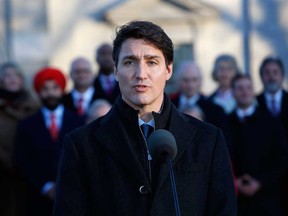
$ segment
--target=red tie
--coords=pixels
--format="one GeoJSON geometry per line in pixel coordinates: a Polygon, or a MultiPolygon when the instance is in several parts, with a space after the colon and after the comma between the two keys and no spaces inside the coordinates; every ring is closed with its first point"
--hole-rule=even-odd
{"type": "Polygon", "coordinates": [[[50,118],[51,122],[50,127],[49,131],[50,129],[50,133],[53,140],[56,141],[58,138],[58,130],[56,125],[55,114],[53,113],[51,113],[50,118]]]}
{"type": "Polygon", "coordinates": [[[78,115],[83,115],[84,113],[83,103],[83,99],[81,96],[78,100],[77,107],[77,111],[78,115]]]}

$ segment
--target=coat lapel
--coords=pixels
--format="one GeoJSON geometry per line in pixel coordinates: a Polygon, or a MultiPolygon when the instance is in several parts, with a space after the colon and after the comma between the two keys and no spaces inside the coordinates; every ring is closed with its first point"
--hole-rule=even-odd
{"type": "Polygon", "coordinates": [[[115,109],[110,112],[103,120],[100,124],[101,124],[100,128],[95,129],[94,135],[99,142],[105,146],[105,147],[120,165],[122,165],[124,169],[122,170],[127,170],[127,174],[128,173],[139,182],[140,186],[145,185],[147,189],[151,191],[150,183],[145,171],[138,158],[132,143],[135,139],[132,139],[133,141],[131,141],[131,135],[134,137],[133,132],[134,134],[133,128],[135,131],[135,125],[131,126],[131,131],[128,131],[128,134],[115,113],[115,109]],[[113,131],[113,134],[110,132],[113,131]]]}
{"type": "MultiPolygon", "coordinates": [[[[177,112],[174,110],[172,110],[171,121],[167,129],[169,131],[174,135],[176,141],[177,147],[177,153],[176,157],[172,162],[173,168],[175,168],[175,166],[181,158],[183,154],[187,147],[193,145],[193,141],[196,131],[195,127],[184,120],[182,116],[177,112]],[[181,125],[181,127],[178,126],[181,125]],[[182,129],[185,128],[185,130],[182,129]]],[[[158,180],[157,189],[155,192],[155,198],[153,202],[153,205],[157,204],[158,200],[159,193],[161,193],[161,189],[164,182],[169,176],[169,171],[168,167],[166,163],[163,163],[163,164],[160,169],[158,180]]]]}
{"type": "Polygon", "coordinates": [[[283,94],[282,98],[281,111],[282,117],[285,117],[285,115],[287,111],[288,97],[288,93],[286,91],[282,90],[283,94]]]}

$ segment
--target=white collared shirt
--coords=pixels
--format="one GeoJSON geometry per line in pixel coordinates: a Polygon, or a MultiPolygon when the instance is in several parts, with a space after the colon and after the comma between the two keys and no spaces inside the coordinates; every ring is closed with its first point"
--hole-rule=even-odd
{"type": "Polygon", "coordinates": [[[218,91],[216,95],[213,99],[214,103],[220,106],[224,109],[225,113],[228,114],[232,112],[235,108],[236,106],[236,102],[233,96],[232,91],[230,88],[228,91],[222,92],[218,91]]]}
{"type": "Polygon", "coordinates": [[[100,74],[99,77],[101,85],[104,90],[104,91],[108,91],[109,89],[107,88],[111,87],[110,88],[112,87],[113,89],[115,85],[115,77],[113,73],[107,76],[107,75],[100,74]],[[107,78],[109,81],[111,86],[109,86],[107,84],[107,78]]]}
{"type": "Polygon", "coordinates": [[[253,104],[246,109],[242,109],[238,107],[236,110],[236,113],[239,119],[244,119],[245,117],[253,115],[253,112],[254,114],[256,108],[255,104],[253,104]]]}
{"type": "Polygon", "coordinates": [[[75,107],[78,108],[79,99],[82,97],[83,101],[82,103],[82,107],[85,113],[86,113],[88,109],[93,96],[95,90],[94,87],[90,86],[85,92],[82,93],[78,92],[75,88],[72,92],[72,94],[73,102],[75,107]]]}
{"type": "Polygon", "coordinates": [[[186,106],[194,106],[198,101],[200,97],[200,94],[197,93],[197,94],[189,98],[188,98],[184,95],[182,94],[180,95],[179,108],[184,108],[186,106]]]}
{"type": "Polygon", "coordinates": [[[283,93],[281,89],[280,89],[273,95],[267,92],[264,93],[265,100],[267,105],[268,111],[269,109],[272,113],[273,111],[272,104],[273,98],[275,101],[275,105],[278,112],[282,111],[281,110],[282,102],[282,97],[283,93]]]}
{"type": "Polygon", "coordinates": [[[55,117],[55,122],[58,129],[59,130],[61,129],[63,120],[64,107],[61,103],[56,109],[52,111],[45,107],[42,107],[41,110],[43,114],[44,118],[45,126],[49,129],[51,125],[51,114],[54,113],[55,117]]]}
{"type": "MultiPolygon", "coordinates": [[[[42,107],[41,110],[43,114],[44,118],[44,120],[46,127],[47,128],[49,129],[51,125],[51,114],[54,113],[55,117],[55,122],[58,129],[59,130],[61,129],[63,121],[64,107],[61,103],[56,109],[52,111],[45,107],[42,107]]],[[[42,188],[41,193],[43,194],[47,194],[50,189],[55,186],[55,183],[51,181],[45,183],[42,188]]]]}
{"type": "Polygon", "coordinates": [[[146,122],[144,121],[140,118],[138,118],[138,123],[140,127],[144,124],[147,124],[153,127],[154,129],[155,127],[155,121],[153,117],[149,122],[146,122]]]}

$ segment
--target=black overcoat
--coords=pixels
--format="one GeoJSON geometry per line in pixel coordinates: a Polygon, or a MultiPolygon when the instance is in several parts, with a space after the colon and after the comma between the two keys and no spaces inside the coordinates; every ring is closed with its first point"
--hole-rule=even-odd
{"type": "MultiPolygon", "coordinates": [[[[175,215],[173,200],[168,168],[165,163],[157,167],[154,161],[152,182],[148,179],[145,141],[138,125],[138,112],[130,107],[119,97],[114,106],[107,115],[67,135],[61,161],[57,183],[57,192],[54,210],[54,216],[82,216],[86,215],[117,216],[140,216],[144,215],[159,216],[169,216],[175,215]],[[145,186],[147,193],[140,193],[139,188],[145,186]]],[[[153,112],[156,129],[164,128],[170,131],[175,137],[178,149],[177,155],[173,162],[173,166],[182,216],[193,216],[212,215],[231,216],[236,215],[236,200],[230,164],[225,142],[221,130],[211,125],[199,121],[192,117],[179,113],[169,99],[166,95],[161,114],[153,112]]]]}

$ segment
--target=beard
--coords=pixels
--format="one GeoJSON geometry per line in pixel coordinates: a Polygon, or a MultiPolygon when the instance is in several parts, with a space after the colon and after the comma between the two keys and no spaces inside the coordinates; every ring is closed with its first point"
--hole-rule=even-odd
{"type": "Polygon", "coordinates": [[[51,111],[55,110],[62,101],[62,97],[56,98],[58,97],[50,97],[52,96],[45,98],[41,98],[41,101],[43,105],[44,106],[50,110],[53,110],[51,111]]]}
{"type": "Polygon", "coordinates": [[[269,82],[271,83],[267,83],[265,86],[265,91],[266,91],[273,94],[277,92],[281,87],[281,85],[278,85],[280,84],[273,82],[269,82]]]}
{"type": "Polygon", "coordinates": [[[109,75],[113,73],[114,71],[114,64],[109,62],[107,62],[103,63],[100,67],[100,72],[106,75],[109,75]]]}

